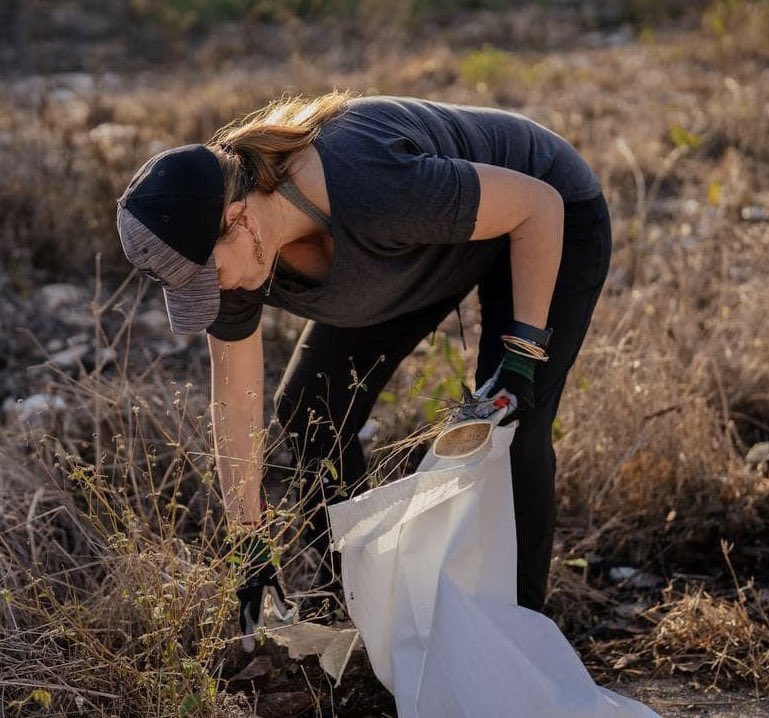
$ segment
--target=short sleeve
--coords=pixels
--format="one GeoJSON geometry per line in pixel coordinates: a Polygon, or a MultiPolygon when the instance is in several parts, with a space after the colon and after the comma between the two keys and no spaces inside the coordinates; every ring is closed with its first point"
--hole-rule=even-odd
{"type": "Polygon", "coordinates": [[[252,335],[257,328],[261,317],[263,305],[263,293],[261,289],[255,290],[235,289],[221,292],[220,306],[219,313],[214,321],[205,331],[217,339],[224,341],[237,341],[245,339],[252,335]]]}
{"type": "Polygon", "coordinates": [[[469,241],[474,229],[480,200],[480,184],[476,171],[467,160],[422,154],[408,158],[393,180],[404,189],[396,193],[397,197],[392,218],[402,242],[424,244],[454,244],[469,241]]]}
{"type": "Polygon", "coordinates": [[[326,177],[332,191],[332,206],[337,216],[360,242],[374,250],[401,251],[417,244],[456,244],[468,241],[474,230],[480,198],[480,184],[476,171],[470,162],[463,159],[447,157],[422,151],[415,141],[406,137],[382,143],[373,152],[369,142],[361,151],[340,159],[337,153],[338,171],[326,177]]]}

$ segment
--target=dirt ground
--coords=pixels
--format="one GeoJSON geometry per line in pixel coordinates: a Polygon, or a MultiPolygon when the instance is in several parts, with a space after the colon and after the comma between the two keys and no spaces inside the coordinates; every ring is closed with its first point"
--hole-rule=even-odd
{"type": "Polygon", "coordinates": [[[693,687],[685,678],[625,681],[606,685],[605,687],[643,702],[664,718],[756,718],[769,715],[769,698],[752,694],[747,690],[729,691],[709,690],[704,687],[693,687]]]}

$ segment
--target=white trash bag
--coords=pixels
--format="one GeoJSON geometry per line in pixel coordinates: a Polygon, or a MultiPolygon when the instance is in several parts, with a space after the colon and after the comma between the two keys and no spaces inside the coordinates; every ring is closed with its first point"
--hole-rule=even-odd
{"type": "Polygon", "coordinates": [[[342,577],[349,614],[361,635],[376,676],[395,696],[399,718],[649,718],[657,715],[642,704],[598,687],[556,625],[543,615],[516,605],[516,546],[509,450],[515,429],[476,421],[467,430],[470,446],[450,445],[440,435],[414,474],[328,508],[335,548],[342,554],[342,577]]]}

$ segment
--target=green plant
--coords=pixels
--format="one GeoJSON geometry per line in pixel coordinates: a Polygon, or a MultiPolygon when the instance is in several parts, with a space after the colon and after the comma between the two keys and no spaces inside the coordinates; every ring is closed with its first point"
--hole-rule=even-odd
{"type": "Polygon", "coordinates": [[[440,418],[441,412],[449,407],[452,402],[458,402],[462,395],[462,385],[465,380],[465,363],[460,351],[445,332],[436,332],[434,339],[420,361],[419,372],[407,396],[407,400],[422,398],[421,410],[427,422],[432,423],[440,418]]]}
{"type": "Polygon", "coordinates": [[[474,51],[468,54],[461,60],[459,69],[460,77],[468,84],[474,87],[492,87],[497,86],[510,78],[511,73],[512,55],[505,51],[485,44],[482,49],[474,51]]]}

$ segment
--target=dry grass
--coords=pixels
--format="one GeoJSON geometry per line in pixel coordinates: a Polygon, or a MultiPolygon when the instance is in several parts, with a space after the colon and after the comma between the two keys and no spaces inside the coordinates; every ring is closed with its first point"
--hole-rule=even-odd
{"type": "MultiPolygon", "coordinates": [[[[317,30],[299,22],[288,60],[214,67],[219,53],[212,39],[184,71],[101,79],[93,86],[66,90],[65,78],[23,79],[0,90],[2,168],[8,180],[0,188],[1,258],[15,293],[31,292],[43,277],[82,277],[96,249],[102,250],[106,285],[125,273],[113,229],[113,203],[136,165],[162,146],[207,138],[219,124],[290,87],[311,94],[335,86],[518,108],[569,137],[599,171],[611,206],[616,238],[612,271],[588,339],[567,387],[555,432],[559,463],[559,543],[548,607],[601,677],[677,671],[707,685],[745,684],[767,693],[769,644],[765,586],[759,583],[769,567],[765,530],[769,516],[769,477],[764,466],[749,466],[744,458],[751,445],[769,440],[769,343],[766,332],[769,237],[766,224],[739,221],[742,205],[768,205],[769,85],[762,46],[751,34],[769,11],[763,1],[712,7],[725,18],[722,26],[688,34],[661,33],[621,47],[478,56],[468,65],[454,48],[482,49],[484,33],[499,32],[485,13],[435,33],[417,50],[394,30],[390,40],[345,60],[335,47],[308,54],[317,30]],[[607,579],[609,567],[628,564],[661,576],[669,590],[634,592],[607,579]],[[632,621],[619,622],[619,609],[640,597],[647,602],[632,621]],[[734,546],[724,561],[722,539],[734,546]],[[750,27],[738,19],[751,12],[750,27]]],[[[66,401],[68,412],[39,427],[16,428],[7,417],[0,446],[0,556],[3,608],[0,632],[0,703],[26,715],[137,715],[250,715],[250,708],[227,697],[224,679],[242,659],[236,642],[233,589],[239,577],[225,535],[211,456],[205,368],[198,359],[181,364],[149,357],[132,324],[137,308],[147,306],[146,288],[133,279],[113,296],[96,286],[91,332],[98,350],[109,346],[117,360],[84,369],[75,378],[49,369],[28,381],[66,401]]],[[[387,387],[393,399],[378,406],[379,446],[415,432],[423,393],[448,393],[453,371],[437,352],[422,347],[387,387]],[[406,401],[417,381],[430,388],[406,401]]],[[[276,434],[271,469],[275,503],[273,521],[292,586],[301,588],[313,566],[295,544],[301,521],[284,446],[276,434]]],[[[256,686],[262,694],[287,689],[312,693],[318,716],[335,710],[329,688],[316,676],[287,683],[290,670],[284,662],[282,674],[256,686]]],[[[273,387],[298,323],[278,316],[280,326],[267,345],[273,387]]],[[[456,350],[470,368],[478,332],[477,307],[471,300],[463,308],[469,351],[456,350]]],[[[381,461],[379,476],[392,477],[417,459],[381,461]]],[[[513,24],[512,14],[500,14],[495,25],[513,24]]],[[[396,443],[407,455],[420,441],[396,443]]],[[[442,327],[454,339],[455,324],[442,327]]]]}

